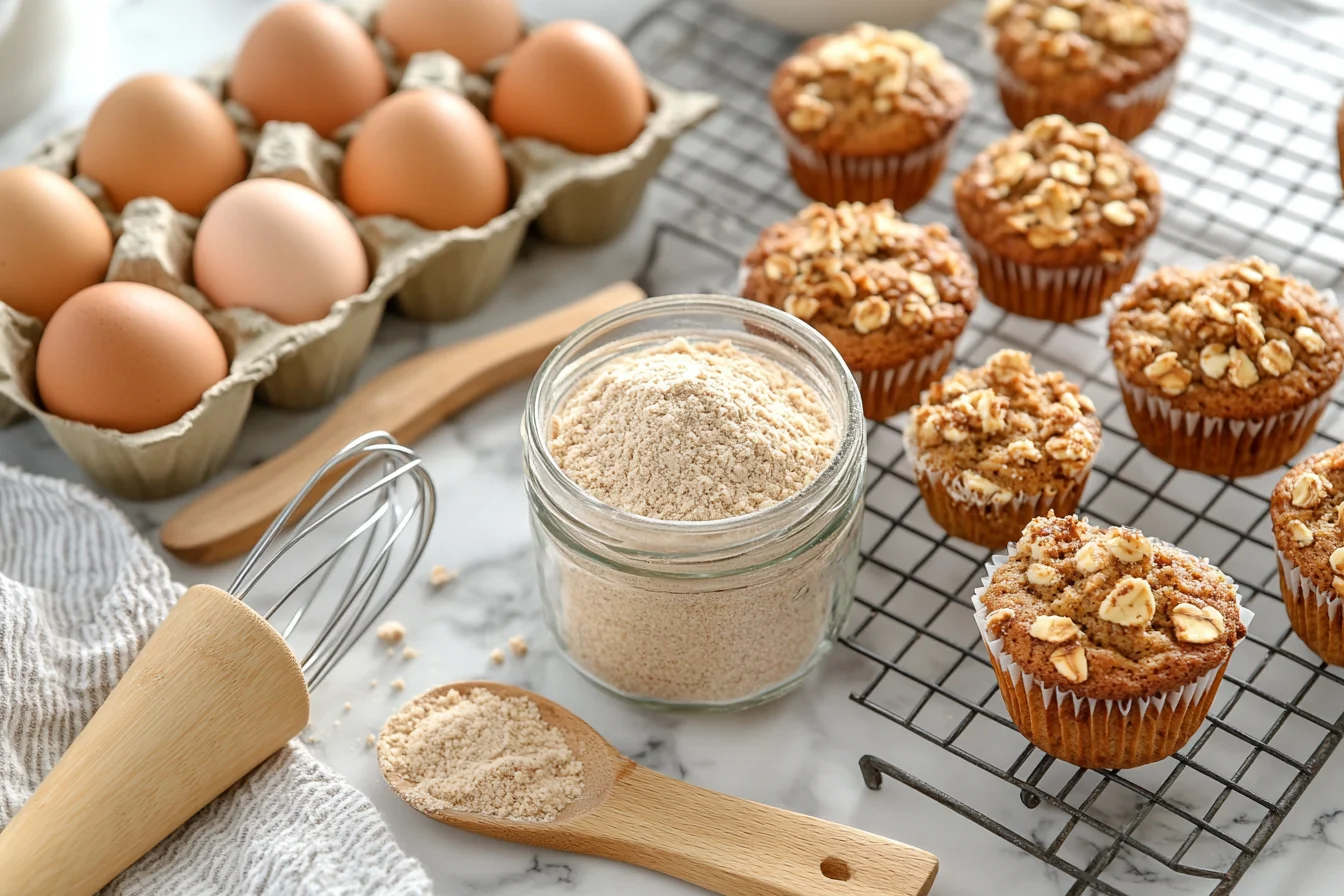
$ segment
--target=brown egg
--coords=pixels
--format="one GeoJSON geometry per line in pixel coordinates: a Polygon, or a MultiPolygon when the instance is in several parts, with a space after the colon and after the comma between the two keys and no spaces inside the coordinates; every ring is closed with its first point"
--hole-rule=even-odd
{"type": "Polygon", "coordinates": [[[274,178],[256,178],[235,185],[218,198],[201,221],[193,251],[193,269],[196,286],[218,307],[252,307],[283,323],[294,324],[323,318],[338,300],[362,293],[370,280],[365,250],[353,226],[336,205],[305,186],[274,178]]]}
{"type": "Polygon", "coordinates": [[[38,392],[47,410],[60,417],[129,433],[145,431],[174,422],[198,403],[203,393],[227,375],[228,363],[223,344],[205,318],[183,301],[156,287],[130,282],[110,282],[93,285],[71,296],[53,315],[37,348],[36,373],[38,392]]]}
{"type": "Polygon", "coordinates": [[[214,197],[245,176],[249,162],[234,127],[220,103],[201,86],[185,78],[164,74],[136,76],[120,85],[98,105],[84,133],[76,161],[77,171],[99,182],[117,211],[133,198],[152,196],[163,198],[180,211],[199,216],[214,197]]]}
{"type": "Polygon", "coordinates": [[[34,166],[26,165],[0,171],[0,301],[19,311],[45,321],[74,293],[104,279],[114,245],[108,226],[95,205],[66,178],[34,166]]]}
{"type": "Polygon", "coordinates": [[[517,44],[522,32],[522,22],[513,0],[387,0],[379,13],[377,23],[378,33],[387,39],[402,62],[415,53],[437,50],[446,52],[458,59],[470,71],[478,71],[486,62],[507,52],[517,44]]]}
{"type": "Polygon", "coordinates": [[[594,155],[615,152],[628,146],[641,133],[650,109],[648,93],[634,58],[615,35],[595,24],[571,19],[545,25],[528,35],[512,54],[495,82],[490,119],[509,137],[535,137],[557,143],[574,152],[594,155]]]}
{"type": "Polygon", "coordinates": [[[349,143],[341,173],[343,200],[360,216],[383,214],[400,216],[430,230],[450,230],[461,226],[480,227],[509,208],[508,170],[495,138],[483,115],[465,98],[436,88],[397,92],[372,110],[349,143]]]}
{"type": "Polygon", "coordinates": [[[359,117],[388,94],[387,74],[372,40],[354,19],[331,4],[312,0],[297,0],[274,8],[251,29],[235,61],[229,85],[229,94],[249,110],[259,124],[272,121],[304,122],[326,138],[341,126],[359,117]]]}

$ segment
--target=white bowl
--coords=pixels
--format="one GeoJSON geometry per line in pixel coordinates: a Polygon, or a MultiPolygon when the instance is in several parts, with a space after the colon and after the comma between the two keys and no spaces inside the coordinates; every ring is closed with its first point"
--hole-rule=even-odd
{"type": "Polygon", "coordinates": [[[731,0],[733,6],[746,13],[789,31],[808,35],[841,30],[856,22],[868,22],[890,28],[909,28],[927,21],[952,4],[953,0],[731,0]]]}

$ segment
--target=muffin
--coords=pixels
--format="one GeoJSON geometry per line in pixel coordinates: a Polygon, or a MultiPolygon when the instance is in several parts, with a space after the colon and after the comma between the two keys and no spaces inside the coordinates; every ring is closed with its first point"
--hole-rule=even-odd
{"type": "Polygon", "coordinates": [[[996,352],[981,368],[960,370],[928,389],[904,430],[905,449],[931,517],[951,535],[994,549],[1001,548],[1018,537],[1029,521],[1048,512],[1071,513],[1077,508],[1101,440],[1101,424],[1092,402],[1058,371],[1037,374],[1027,353],[1007,349],[996,352]]]}
{"type": "Polygon", "coordinates": [[[901,212],[918,203],[932,188],[944,166],[957,124],[965,113],[970,97],[970,84],[964,75],[943,57],[939,49],[911,32],[892,31],[869,24],[858,24],[841,33],[812,38],[777,69],[770,90],[770,101],[775,111],[793,175],[804,195],[832,206],[842,201],[874,202],[889,198],[901,212]]]}
{"type": "Polygon", "coordinates": [[[1339,446],[1308,458],[1291,469],[1277,485],[1271,496],[1270,511],[1277,553],[1282,594],[1292,628],[1311,649],[1329,664],[1344,665],[1344,518],[1344,446],[1339,446]]]}
{"type": "Polygon", "coordinates": [[[981,152],[954,182],[955,203],[986,299],[1007,310],[1024,316],[1066,322],[1100,314],[1103,302],[1135,276],[1147,241],[1160,222],[1162,197],[1155,172],[1129,148],[1096,124],[1073,125],[1061,116],[1046,116],[981,152]]]}
{"type": "Polygon", "coordinates": [[[1020,732],[1038,748],[1057,758],[1085,768],[1130,768],[1161,760],[1184,746],[1206,717],[1235,646],[1243,639],[1253,614],[1240,606],[1236,583],[1211,564],[1130,528],[1097,528],[1075,517],[1033,519],[1017,544],[988,564],[989,575],[973,597],[973,608],[1009,713],[1020,732]]]}
{"type": "Polygon", "coordinates": [[[1151,126],[1166,104],[1175,76],[1176,64],[1189,36],[1189,9],[1183,0],[991,0],[985,12],[990,38],[1000,62],[999,91],[1005,113],[1016,128],[1047,114],[1060,114],[1076,123],[1097,122],[1122,140],[1132,140],[1151,126]]]}
{"type": "Polygon", "coordinates": [[[1128,415],[1139,440],[1153,454],[1172,465],[1210,474],[1236,477],[1260,474],[1286,463],[1308,442],[1344,364],[1344,336],[1334,303],[1302,281],[1283,275],[1275,265],[1252,258],[1219,262],[1198,272],[1170,266],[1135,284],[1119,302],[1110,322],[1108,341],[1128,415]]]}
{"type": "Polygon", "coordinates": [[[777,307],[813,325],[836,346],[857,380],[867,418],[882,420],[914,405],[921,391],[944,374],[952,358],[956,342],[978,300],[974,270],[963,249],[942,224],[922,226],[904,221],[887,199],[874,204],[842,203],[834,208],[819,203],[808,206],[794,218],[767,228],[744,260],[741,296],[777,307]]]}

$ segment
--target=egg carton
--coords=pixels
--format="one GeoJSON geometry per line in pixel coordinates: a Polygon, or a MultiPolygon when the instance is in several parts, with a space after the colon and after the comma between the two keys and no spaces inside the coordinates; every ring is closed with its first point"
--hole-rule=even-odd
{"type": "MultiPolygon", "coordinates": [[[[253,309],[215,309],[192,284],[190,260],[198,220],[152,198],[134,200],[118,215],[99,184],[74,172],[83,127],[53,137],[29,161],[73,179],[108,218],[117,242],[107,280],[132,280],[160,287],[197,307],[220,335],[231,360],[228,376],[205,393],[199,404],[176,422],[147,432],[127,434],[58,418],[42,410],[35,388],[35,357],[42,324],[0,303],[0,427],[30,414],[38,418],[61,448],[101,487],[127,498],[148,499],[178,494],[202,482],[221,466],[240,432],[254,395],[281,408],[300,409],[321,405],[348,387],[372,340],[388,299],[394,298],[405,316],[428,321],[452,320],[474,311],[494,292],[516,258],[527,231],[534,222],[543,238],[560,244],[579,245],[603,241],[622,231],[636,213],[645,189],[677,137],[712,113],[719,101],[711,94],[678,91],[646,78],[652,109],[644,130],[628,148],[604,156],[584,156],[538,139],[506,140],[495,131],[512,178],[511,208],[481,227],[432,232],[394,216],[357,217],[339,201],[339,171],[346,143],[360,126],[353,121],[328,141],[302,123],[270,122],[259,129],[245,107],[226,97],[230,63],[220,63],[198,74],[197,81],[224,103],[253,162],[247,177],[281,177],[311,188],[332,200],[350,217],[371,259],[372,281],[361,294],[340,300],[322,320],[286,326],[253,309]]],[[[374,38],[396,90],[436,88],[457,92],[488,113],[492,78],[507,59],[497,60],[479,74],[467,73],[459,62],[444,52],[417,53],[401,68],[383,38],[374,38]]],[[[371,34],[379,3],[340,4],[371,34]]]]}

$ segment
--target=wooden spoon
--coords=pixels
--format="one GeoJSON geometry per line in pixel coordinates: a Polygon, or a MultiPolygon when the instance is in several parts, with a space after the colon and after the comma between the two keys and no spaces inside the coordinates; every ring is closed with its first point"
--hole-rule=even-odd
{"type": "MultiPolygon", "coordinates": [[[[322,464],[360,434],[385,430],[403,444],[409,444],[464,407],[507,384],[533,373],[553,348],[577,328],[601,314],[644,297],[643,291],[633,283],[623,281],[548,314],[475,339],[427,352],[393,366],[352,393],[324,422],[285,451],[190,502],[169,519],[159,534],[164,547],[185,561],[202,564],[218,562],[244,553],[254,545],[269,524],[322,464]]],[[[328,489],[318,486],[309,495],[313,502],[328,489]]],[[[328,488],[345,470],[339,468],[329,477],[328,488]]]]}
{"type": "MultiPolygon", "coordinates": [[[[585,722],[550,700],[520,688],[495,682],[471,681],[439,687],[416,700],[430,699],[452,688],[463,694],[480,687],[504,698],[523,696],[537,704],[545,722],[561,730],[571,751],[583,763],[584,793],[549,823],[512,821],[457,811],[424,812],[431,818],[475,833],[532,846],[598,856],[652,869],[727,896],[921,896],[929,892],[939,864],[931,853],[860,830],[696,787],[643,768],[617,751],[585,722]]],[[[384,740],[379,741],[380,764],[390,787],[415,808],[414,783],[383,765],[384,740]]]]}

